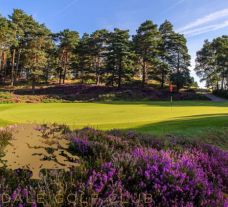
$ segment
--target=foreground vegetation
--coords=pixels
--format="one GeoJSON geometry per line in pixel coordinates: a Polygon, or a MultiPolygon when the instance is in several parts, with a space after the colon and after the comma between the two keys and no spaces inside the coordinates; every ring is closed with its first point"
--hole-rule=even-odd
{"type": "MultiPolygon", "coordinates": [[[[40,180],[31,180],[31,171],[23,169],[18,169],[14,171],[3,168],[0,169],[0,183],[1,185],[0,194],[4,194],[7,201],[7,205],[18,206],[28,206],[28,202],[34,207],[42,204],[55,207],[64,206],[105,206],[109,205],[114,206],[189,206],[203,206],[222,207],[227,205],[228,182],[227,178],[228,162],[228,154],[216,147],[198,142],[194,142],[184,139],[173,138],[157,139],[151,136],[144,136],[129,132],[124,133],[119,131],[102,132],[91,129],[85,129],[73,132],[64,127],[62,129],[62,136],[71,141],[68,147],[68,152],[81,158],[78,160],[79,166],[71,169],[69,173],[59,170],[43,170],[41,174],[40,180]]],[[[42,130],[45,137],[53,135],[54,130],[46,126],[43,126],[37,130],[42,130]]],[[[8,133],[4,132],[0,132],[1,137],[5,136],[9,137],[8,133]]],[[[0,200],[1,205],[4,200],[0,200]]]]}

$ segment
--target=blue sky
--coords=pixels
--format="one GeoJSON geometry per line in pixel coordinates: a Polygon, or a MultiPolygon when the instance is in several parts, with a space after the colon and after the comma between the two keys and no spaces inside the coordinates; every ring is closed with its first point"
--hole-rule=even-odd
{"type": "MultiPolygon", "coordinates": [[[[12,13],[13,8],[18,8],[22,9],[29,14],[33,15],[39,22],[44,23],[54,32],[67,28],[78,31],[81,35],[85,32],[90,33],[98,29],[105,28],[110,30],[116,27],[124,29],[130,29],[131,34],[134,34],[138,26],[144,21],[150,19],[159,25],[167,19],[173,23],[176,31],[183,33],[187,36],[189,51],[192,57],[192,67],[194,67],[195,52],[201,48],[204,40],[208,39],[210,40],[224,34],[228,35],[228,0],[0,0],[0,14],[7,16],[12,13]]],[[[193,72],[194,77],[196,77],[193,72]]]]}

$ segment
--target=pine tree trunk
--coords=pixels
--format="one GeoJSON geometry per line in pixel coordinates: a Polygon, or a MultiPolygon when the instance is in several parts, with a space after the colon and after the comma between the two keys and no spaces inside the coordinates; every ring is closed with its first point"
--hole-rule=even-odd
{"type": "Polygon", "coordinates": [[[180,52],[178,50],[178,59],[177,72],[178,74],[180,71],[180,52]]]}
{"type": "Polygon", "coordinates": [[[62,83],[65,84],[66,74],[66,65],[64,69],[63,79],[62,83]]]}
{"type": "Polygon", "coordinates": [[[64,71],[63,80],[63,84],[65,84],[66,75],[67,69],[68,57],[68,53],[66,53],[66,55],[64,63],[64,71]]]}
{"type": "Polygon", "coordinates": [[[96,64],[96,85],[100,85],[100,76],[99,72],[100,66],[100,61],[99,58],[96,64]]]}
{"type": "Polygon", "coordinates": [[[222,75],[221,88],[221,90],[224,90],[224,84],[225,78],[224,71],[223,69],[222,75]]]}
{"type": "Polygon", "coordinates": [[[113,71],[112,72],[112,76],[111,74],[110,82],[108,82],[109,85],[110,83],[113,88],[114,86],[114,75],[115,75],[113,71]]]}
{"type": "Polygon", "coordinates": [[[21,50],[19,49],[18,48],[18,52],[16,64],[15,78],[15,81],[19,80],[18,79],[19,71],[19,67],[21,54],[21,50]]]}
{"type": "Polygon", "coordinates": [[[62,75],[62,67],[59,72],[59,85],[61,85],[62,75]]]}
{"type": "MultiPolygon", "coordinates": [[[[180,70],[180,53],[178,49],[178,59],[177,72],[179,78],[180,70]]],[[[176,81],[177,83],[176,82],[177,89],[178,94],[180,90],[180,86],[178,78],[176,81]]]]}
{"type": "Polygon", "coordinates": [[[81,71],[80,74],[81,84],[84,84],[84,69],[82,68],[84,68],[83,64],[80,70],[81,71]]]}
{"type": "Polygon", "coordinates": [[[0,49],[0,73],[2,69],[2,53],[3,53],[0,49]]]}
{"type": "Polygon", "coordinates": [[[162,73],[161,86],[161,88],[164,88],[165,76],[163,72],[162,73]]]}
{"type": "Polygon", "coordinates": [[[17,50],[13,49],[12,57],[12,61],[11,74],[11,86],[14,86],[15,74],[15,69],[14,71],[15,67],[15,57],[16,51],[17,50]]]}
{"type": "Polygon", "coordinates": [[[3,55],[3,51],[0,50],[0,77],[2,82],[2,66],[3,58],[2,60],[3,55]]]}
{"type": "Polygon", "coordinates": [[[146,63],[147,62],[143,61],[142,75],[142,88],[144,88],[146,83],[146,63]]]}
{"type": "Polygon", "coordinates": [[[7,56],[6,51],[3,51],[3,62],[2,60],[3,64],[2,62],[3,76],[3,83],[5,83],[6,74],[6,70],[7,56]]]}
{"type": "Polygon", "coordinates": [[[48,84],[49,76],[49,66],[48,66],[44,69],[46,70],[45,79],[46,84],[48,84]]]}
{"type": "Polygon", "coordinates": [[[64,69],[63,79],[62,83],[65,84],[66,74],[66,66],[64,69]]]}
{"type": "Polygon", "coordinates": [[[228,75],[227,73],[226,80],[226,85],[225,86],[227,91],[228,87],[228,75]]]}
{"type": "Polygon", "coordinates": [[[122,88],[121,87],[121,75],[119,73],[118,78],[118,89],[122,88]]]}
{"type": "Polygon", "coordinates": [[[101,75],[97,74],[96,81],[96,85],[98,85],[99,87],[100,83],[100,76],[101,75]]]}
{"type": "Polygon", "coordinates": [[[32,93],[34,96],[35,92],[35,78],[33,76],[32,81],[32,93]]]}
{"type": "Polygon", "coordinates": [[[122,88],[121,87],[122,81],[122,62],[121,60],[119,64],[118,77],[118,89],[122,88]]]}

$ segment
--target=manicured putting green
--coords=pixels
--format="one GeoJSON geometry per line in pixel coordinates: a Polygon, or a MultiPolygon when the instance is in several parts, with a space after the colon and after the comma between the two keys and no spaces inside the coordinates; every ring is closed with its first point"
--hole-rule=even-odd
{"type": "Polygon", "coordinates": [[[190,101],[176,102],[175,101],[172,109],[169,102],[133,102],[129,103],[125,102],[101,103],[60,103],[38,104],[4,104],[0,105],[0,125],[5,125],[11,123],[56,123],[69,125],[73,128],[80,128],[88,126],[100,129],[111,129],[115,128],[124,129],[133,129],[141,132],[145,132],[157,134],[180,133],[190,135],[208,129],[219,129],[224,127],[228,127],[228,102],[220,103],[216,103],[204,101],[200,102],[190,101]]]}

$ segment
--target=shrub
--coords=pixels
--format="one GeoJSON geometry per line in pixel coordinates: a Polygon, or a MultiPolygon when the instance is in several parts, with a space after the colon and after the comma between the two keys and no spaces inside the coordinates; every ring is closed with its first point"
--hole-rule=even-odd
{"type": "Polygon", "coordinates": [[[91,149],[89,141],[85,138],[84,139],[82,138],[76,138],[78,137],[74,138],[71,141],[70,146],[70,150],[73,151],[78,154],[82,156],[86,156],[84,155],[88,156],[90,153],[91,149]]]}
{"type": "Polygon", "coordinates": [[[215,90],[217,91],[213,91],[213,94],[220,97],[225,98],[227,98],[228,100],[228,91],[226,90],[215,90]]]}
{"type": "Polygon", "coordinates": [[[9,130],[1,129],[0,127],[0,159],[3,155],[4,157],[4,151],[5,147],[9,144],[11,139],[12,139],[12,134],[9,130]]]}
{"type": "Polygon", "coordinates": [[[171,137],[164,139],[159,139],[146,135],[140,135],[133,132],[122,132],[115,130],[108,133],[98,131],[90,129],[85,129],[75,133],[80,137],[87,137],[82,140],[76,137],[76,146],[74,141],[74,151],[83,152],[83,157],[89,156],[93,157],[93,161],[98,163],[96,166],[88,162],[87,169],[87,180],[82,181],[84,186],[83,188],[87,195],[98,194],[99,196],[96,202],[95,206],[106,205],[110,202],[118,203],[117,206],[121,204],[121,199],[126,201],[129,206],[134,206],[140,194],[142,198],[142,205],[146,205],[145,200],[146,195],[151,195],[151,206],[223,206],[225,202],[224,193],[227,193],[228,157],[228,152],[223,151],[216,147],[175,137],[171,137]],[[99,144],[99,149],[106,146],[106,150],[97,152],[95,144],[99,144]]]}
{"type": "MultiPolygon", "coordinates": [[[[207,156],[208,155],[196,150],[188,151],[188,150],[182,153],[177,153],[171,150],[167,151],[160,151],[150,148],[137,148],[131,153],[124,153],[115,158],[113,162],[102,165],[99,171],[93,171],[87,182],[88,191],[91,193],[99,193],[99,202],[108,200],[113,202],[117,202],[116,198],[112,198],[113,194],[118,195],[118,199],[122,196],[126,199],[131,207],[137,199],[139,195],[150,195],[151,199],[151,205],[156,206],[222,206],[224,200],[222,190],[222,182],[219,176],[215,176],[211,180],[211,175],[204,166],[207,156]]],[[[209,165],[210,160],[208,160],[207,165],[209,165]]]]}

